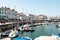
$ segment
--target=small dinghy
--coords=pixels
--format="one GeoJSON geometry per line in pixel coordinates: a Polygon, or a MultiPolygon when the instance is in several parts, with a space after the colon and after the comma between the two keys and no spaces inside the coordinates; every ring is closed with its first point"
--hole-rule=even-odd
{"type": "Polygon", "coordinates": [[[17,38],[13,38],[13,40],[33,40],[31,38],[27,37],[20,37],[22,38],[18,37],[17,38]]]}

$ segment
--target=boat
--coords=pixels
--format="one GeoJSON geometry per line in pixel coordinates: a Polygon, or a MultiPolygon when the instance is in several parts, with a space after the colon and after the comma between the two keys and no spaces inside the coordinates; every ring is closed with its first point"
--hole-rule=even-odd
{"type": "Polygon", "coordinates": [[[60,23],[59,21],[56,25],[56,28],[60,28],[60,23]]]}
{"type": "Polygon", "coordinates": [[[35,32],[34,27],[30,27],[27,23],[26,25],[23,25],[23,29],[22,30],[22,26],[18,27],[18,30],[25,32],[34,32],[34,30],[35,32]]]}
{"type": "Polygon", "coordinates": [[[58,39],[54,37],[56,36],[41,36],[34,39],[35,40],[55,40],[58,39]]]}
{"type": "Polygon", "coordinates": [[[1,40],[11,40],[11,38],[7,37],[8,38],[4,38],[0,39],[1,40]]]}
{"type": "Polygon", "coordinates": [[[33,40],[29,37],[16,37],[18,38],[14,38],[11,40],[33,40]]]}
{"type": "Polygon", "coordinates": [[[56,28],[60,28],[60,25],[56,25],[56,28]]]}
{"type": "Polygon", "coordinates": [[[31,28],[27,29],[26,28],[22,31],[30,32],[34,32],[34,30],[35,32],[34,27],[29,27],[31,28]]]}
{"type": "Polygon", "coordinates": [[[18,31],[20,28],[20,32],[22,32],[22,36],[20,37],[16,37],[11,40],[32,40],[30,37],[26,36],[23,35],[23,32],[25,32],[29,31],[29,25],[27,24],[19,27],[18,26],[18,31]]]}
{"type": "Polygon", "coordinates": [[[19,38],[21,37],[12,38],[12,39],[7,37],[7,38],[0,39],[1,40],[33,40],[31,38],[27,37],[23,37],[19,38]]]}
{"type": "Polygon", "coordinates": [[[8,37],[11,32],[11,30],[6,30],[8,31],[4,31],[1,35],[1,37],[8,37]]]}
{"type": "Polygon", "coordinates": [[[18,31],[12,31],[9,36],[10,37],[14,37],[18,36],[18,31]]]}
{"type": "Polygon", "coordinates": [[[18,35],[18,31],[14,30],[15,31],[11,30],[6,30],[8,31],[3,32],[1,36],[4,37],[12,37],[10,38],[15,37],[18,35]]]}
{"type": "Polygon", "coordinates": [[[60,40],[60,34],[58,35],[51,34],[53,35],[51,36],[40,36],[34,39],[35,40],[60,40]]]}

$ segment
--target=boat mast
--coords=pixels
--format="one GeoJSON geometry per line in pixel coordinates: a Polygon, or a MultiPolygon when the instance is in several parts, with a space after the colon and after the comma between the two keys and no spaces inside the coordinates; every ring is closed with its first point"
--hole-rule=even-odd
{"type": "Polygon", "coordinates": [[[22,38],[23,36],[23,18],[21,16],[20,19],[22,23],[22,38]]]}

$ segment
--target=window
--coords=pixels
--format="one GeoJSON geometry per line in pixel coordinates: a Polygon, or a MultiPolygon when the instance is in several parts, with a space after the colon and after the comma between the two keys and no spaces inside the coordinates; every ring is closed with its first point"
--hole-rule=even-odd
{"type": "Polygon", "coordinates": [[[4,14],[4,12],[1,13],[4,14]]]}
{"type": "Polygon", "coordinates": [[[0,13],[1,15],[1,11],[0,13]]]}

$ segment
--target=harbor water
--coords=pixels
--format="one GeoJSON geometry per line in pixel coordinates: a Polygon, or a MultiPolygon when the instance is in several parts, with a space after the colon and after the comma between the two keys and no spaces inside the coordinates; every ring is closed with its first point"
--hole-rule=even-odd
{"type": "MultiPolygon", "coordinates": [[[[56,28],[56,25],[54,24],[51,24],[47,25],[41,25],[34,27],[35,31],[31,33],[32,32],[24,32],[25,37],[26,35],[33,39],[37,38],[35,37],[44,36],[50,36],[54,34],[54,35],[58,35],[60,32],[60,28],[56,28]]],[[[21,35],[20,33],[19,35],[21,35]]],[[[19,36],[18,35],[18,37],[19,37],[19,36]]]]}

